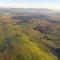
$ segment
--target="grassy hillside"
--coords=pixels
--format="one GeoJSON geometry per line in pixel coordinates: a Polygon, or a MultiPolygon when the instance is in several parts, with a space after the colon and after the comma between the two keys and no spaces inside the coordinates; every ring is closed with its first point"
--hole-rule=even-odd
{"type": "MultiPolygon", "coordinates": [[[[0,34],[1,32],[0,37],[0,60],[58,60],[57,56],[54,55],[50,50],[50,47],[49,49],[46,47],[49,51],[45,51],[45,47],[42,45],[44,45],[40,39],[43,38],[43,34],[40,33],[36,31],[32,30],[31,26],[30,25],[26,25],[26,26],[20,25],[20,26],[14,23],[10,18],[11,17],[7,17],[5,16],[1,18],[0,19],[0,27],[1,25],[0,30],[0,34]],[[30,26],[30,29],[27,27],[28,26],[30,26]],[[40,40],[40,42],[37,41],[40,40]]],[[[33,28],[35,26],[34,24],[33,28]]]]}

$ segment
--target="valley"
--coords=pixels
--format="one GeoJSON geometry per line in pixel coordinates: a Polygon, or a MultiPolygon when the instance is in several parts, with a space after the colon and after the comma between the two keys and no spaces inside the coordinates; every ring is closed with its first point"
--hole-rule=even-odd
{"type": "Polygon", "coordinates": [[[0,60],[60,60],[60,19],[59,15],[60,16],[59,12],[47,9],[31,9],[15,8],[7,8],[5,9],[0,9],[0,60]],[[41,13],[44,12],[46,13],[41,13]]]}

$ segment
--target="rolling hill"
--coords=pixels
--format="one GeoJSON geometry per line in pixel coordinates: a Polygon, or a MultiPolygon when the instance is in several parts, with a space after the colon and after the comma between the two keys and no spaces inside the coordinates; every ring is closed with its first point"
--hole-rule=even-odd
{"type": "Polygon", "coordinates": [[[21,27],[24,27],[22,25],[20,26],[14,23],[9,16],[2,16],[4,17],[0,17],[0,34],[1,32],[0,37],[0,60],[49,60],[47,59],[52,60],[57,60],[58,58],[52,53],[51,52],[49,48],[48,50],[50,51],[45,51],[44,48],[45,48],[41,43],[40,41],[40,43],[36,42],[38,43],[34,42],[33,38],[34,40],[34,35],[39,33],[35,31],[35,33],[34,31],[32,35],[31,33],[32,37],[32,39],[31,41],[29,37],[31,37],[31,36],[27,35],[28,32],[27,32],[22,29],[25,29],[21,27]],[[38,44],[41,44],[39,48],[38,44]]]}

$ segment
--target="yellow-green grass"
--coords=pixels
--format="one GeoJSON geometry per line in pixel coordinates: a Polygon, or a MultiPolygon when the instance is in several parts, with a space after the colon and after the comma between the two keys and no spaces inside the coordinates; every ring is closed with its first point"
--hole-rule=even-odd
{"type": "Polygon", "coordinates": [[[14,46],[15,52],[13,55],[14,56],[13,60],[58,60],[56,59],[58,58],[51,53],[52,52],[48,53],[42,50],[44,49],[40,48],[35,44],[29,41],[28,37],[27,36],[23,34],[24,35],[18,36],[20,37],[14,37],[12,38],[12,42],[14,46]],[[15,39],[17,38],[17,42],[15,39]]]}

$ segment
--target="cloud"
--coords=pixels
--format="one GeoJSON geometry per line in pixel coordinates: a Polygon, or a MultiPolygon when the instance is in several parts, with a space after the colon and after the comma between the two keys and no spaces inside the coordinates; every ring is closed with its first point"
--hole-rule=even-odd
{"type": "Polygon", "coordinates": [[[56,9],[60,10],[60,4],[50,4],[48,3],[49,4],[39,3],[29,3],[25,2],[27,3],[21,2],[23,3],[19,2],[21,3],[15,3],[11,2],[13,3],[10,2],[8,3],[0,3],[0,7],[13,8],[45,8],[52,9],[56,9]]]}

